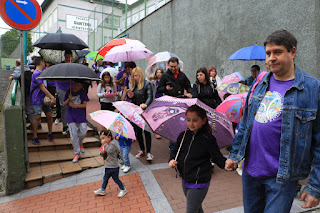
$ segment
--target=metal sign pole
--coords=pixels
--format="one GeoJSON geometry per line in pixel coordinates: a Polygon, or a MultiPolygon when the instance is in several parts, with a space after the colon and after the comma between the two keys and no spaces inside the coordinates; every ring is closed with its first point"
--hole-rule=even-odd
{"type": "MultiPolygon", "coordinates": [[[[25,79],[24,60],[24,42],[23,35],[24,37],[24,33],[21,29],[20,34],[20,44],[21,62],[20,66],[21,70],[21,79],[20,77],[21,85],[21,103],[22,113],[23,129],[26,130],[26,126],[25,109],[25,79]]],[[[24,136],[25,152],[25,156],[27,168],[27,172],[29,172],[29,167],[28,150],[27,135],[25,130],[24,132],[24,136]]]]}

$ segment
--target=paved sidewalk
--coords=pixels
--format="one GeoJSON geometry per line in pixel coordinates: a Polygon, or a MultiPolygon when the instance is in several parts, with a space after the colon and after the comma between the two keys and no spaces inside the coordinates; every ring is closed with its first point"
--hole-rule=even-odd
{"type": "MultiPolygon", "coordinates": [[[[94,195],[93,191],[97,189],[101,186],[104,172],[104,167],[87,170],[78,174],[45,184],[41,186],[25,190],[19,193],[13,195],[0,197],[0,213],[15,212],[67,212],[134,212],[179,213],[185,212],[186,200],[182,192],[181,185],[181,178],[176,178],[176,174],[174,169],[170,169],[167,164],[169,155],[168,142],[164,139],[158,140],[152,137],[152,152],[156,159],[151,163],[147,162],[145,157],[140,159],[134,157],[138,149],[138,143],[133,143],[130,158],[132,169],[126,174],[120,171],[120,178],[128,190],[128,194],[120,199],[116,197],[119,191],[118,187],[110,178],[107,190],[107,194],[103,197],[94,195]]],[[[235,172],[227,172],[215,166],[209,191],[203,203],[204,212],[235,213],[243,213],[241,177],[235,172]]],[[[95,95],[95,87],[89,91],[89,99],[87,113],[100,109],[100,105],[95,95]]],[[[301,212],[306,210],[299,208],[303,203],[295,199],[291,212],[296,213],[301,212]]],[[[224,149],[222,154],[227,154],[224,149]]],[[[314,212],[320,212],[320,210],[314,210],[314,212]]]]}

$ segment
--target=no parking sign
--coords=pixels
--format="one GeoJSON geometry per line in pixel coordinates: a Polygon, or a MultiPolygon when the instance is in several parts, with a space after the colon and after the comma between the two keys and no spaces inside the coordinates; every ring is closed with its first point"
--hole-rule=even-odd
{"type": "Polygon", "coordinates": [[[41,8],[37,1],[35,0],[0,0],[0,13],[4,21],[9,25],[14,28],[21,30],[29,30],[37,26],[40,21],[42,14],[41,8]]]}

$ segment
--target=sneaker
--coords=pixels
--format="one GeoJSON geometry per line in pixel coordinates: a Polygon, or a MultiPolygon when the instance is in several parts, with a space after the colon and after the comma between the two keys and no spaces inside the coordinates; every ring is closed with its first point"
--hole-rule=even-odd
{"type": "Polygon", "coordinates": [[[147,161],[152,161],[154,157],[151,153],[148,153],[147,156],[147,161]]]}
{"type": "Polygon", "coordinates": [[[54,122],[56,126],[57,125],[58,125],[60,121],[59,117],[58,119],[57,117],[54,122]]]}
{"type": "Polygon", "coordinates": [[[42,129],[42,127],[40,123],[38,126],[38,129],[42,129]]]}
{"type": "Polygon", "coordinates": [[[52,134],[48,134],[48,138],[49,142],[54,142],[54,138],[52,134]]]}
{"type": "Polygon", "coordinates": [[[63,127],[62,135],[63,133],[63,135],[67,135],[68,128],[67,127],[63,127]]]}
{"type": "Polygon", "coordinates": [[[140,158],[144,156],[145,154],[145,152],[140,150],[138,153],[138,154],[135,155],[136,158],[140,158]]]}
{"type": "Polygon", "coordinates": [[[28,130],[32,130],[33,128],[32,124],[31,124],[25,128],[28,130]]]}
{"type": "Polygon", "coordinates": [[[85,148],[84,150],[83,145],[80,145],[80,151],[81,153],[85,153],[85,148]]]}
{"type": "Polygon", "coordinates": [[[124,173],[126,173],[132,168],[129,166],[125,166],[123,170],[124,173]]]}
{"type": "Polygon", "coordinates": [[[126,166],[124,164],[122,167],[121,165],[121,170],[125,170],[124,169],[126,166]]]}
{"type": "Polygon", "coordinates": [[[118,198],[121,198],[127,194],[127,190],[125,188],[124,190],[120,190],[119,195],[118,193],[118,198]]]}
{"type": "Polygon", "coordinates": [[[156,134],[155,135],[156,140],[157,139],[161,139],[161,136],[156,134]]]}
{"type": "Polygon", "coordinates": [[[74,159],[71,161],[74,163],[78,162],[78,161],[80,157],[80,155],[75,155],[74,159]]]}
{"type": "Polygon", "coordinates": [[[101,195],[102,196],[106,195],[106,193],[104,189],[103,191],[100,187],[99,189],[94,191],[95,194],[97,195],[101,195]]]}
{"type": "Polygon", "coordinates": [[[32,144],[36,145],[40,145],[40,142],[38,138],[36,137],[34,138],[32,138],[32,144]]]}

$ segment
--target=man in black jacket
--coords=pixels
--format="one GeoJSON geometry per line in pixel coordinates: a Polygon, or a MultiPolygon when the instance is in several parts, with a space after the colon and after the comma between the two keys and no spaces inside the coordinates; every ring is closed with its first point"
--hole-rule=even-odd
{"type": "MultiPolygon", "coordinates": [[[[188,98],[192,98],[191,89],[191,85],[189,80],[185,74],[178,69],[179,62],[178,58],[174,57],[171,57],[168,61],[169,68],[162,76],[159,83],[157,90],[158,93],[163,93],[166,95],[176,97],[183,97],[185,94],[188,98]]],[[[171,151],[174,147],[174,142],[170,141],[169,142],[169,148],[171,151]]]]}
{"type": "Polygon", "coordinates": [[[175,57],[171,57],[168,61],[169,68],[162,76],[159,83],[157,90],[158,93],[163,93],[166,95],[175,97],[179,97],[185,95],[189,98],[193,97],[192,96],[190,92],[191,92],[191,87],[190,82],[186,75],[182,72],[180,71],[178,66],[179,64],[179,59],[175,57]],[[186,95],[185,93],[186,90],[186,95]]]}

